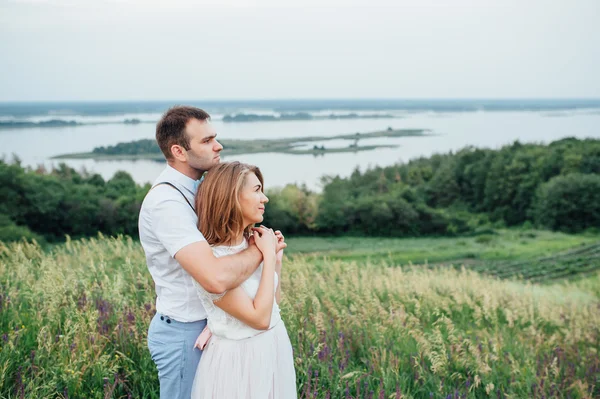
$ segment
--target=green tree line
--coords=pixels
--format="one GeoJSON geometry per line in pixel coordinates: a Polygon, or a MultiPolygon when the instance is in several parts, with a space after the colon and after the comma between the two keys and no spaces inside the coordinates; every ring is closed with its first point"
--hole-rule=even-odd
{"type": "MultiPolygon", "coordinates": [[[[362,172],[355,170],[348,178],[324,177],[322,193],[316,193],[303,186],[292,185],[268,191],[269,201],[265,222],[289,234],[347,234],[383,236],[455,235],[481,232],[495,225],[512,226],[524,224],[568,232],[576,232],[600,227],[600,140],[567,138],[546,145],[514,143],[496,150],[467,147],[455,153],[438,154],[383,168],[379,167],[362,172]]],[[[137,217],[141,203],[150,186],[136,184],[127,172],[119,172],[106,182],[100,175],[76,171],[63,164],[52,170],[24,168],[17,162],[0,161],[0,241],[18,240],[22,237],[50,242],[64,239],[65,235],[76,237],[91,236],[99,233],[137,235],[137,217]]]]}
{"type": "Polygon", "coordinates": [[[142,139],[134,142],[124,143],[119,143],[115,145],[95,147],[92,152],[93,154],[110,155],[128,155],[151,154],[160,154],[161,151],[155,139],[142,139]]]}
{"type": "Polygon", "coordinates": [[[137,217],[141,203],[150,185],[138,186],[127,172],[118,172],[107,182],[99,175],[76,171],[63,164],[48,172],[41,168],[34,170],[24,168],[18,163],[9,163],[0,160],[0,241],[11,241],[23,238],[52,242],[63,240],[66,235],[76,237],[95,236],[99,232],[107,234],[125,234],[137,237],[137,217]]]}

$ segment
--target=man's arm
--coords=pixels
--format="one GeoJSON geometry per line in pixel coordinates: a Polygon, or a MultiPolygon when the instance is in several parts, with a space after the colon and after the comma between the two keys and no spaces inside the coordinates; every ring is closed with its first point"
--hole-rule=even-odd
{"type": "Polygon", "coordinates": [[[262,253],[253,245],[238,254],[217,258],[194,222],[195,215],[183,198],[171,188],[160,186],[147,195],[163,195],[152,206],[150,215],[151,229],[170,255],[174,257],[189,274],[209,292],[214,293],[222,293],[239,285],[256,270],[262,259],[262,253]]]}
{"type": "Polygon", "coordinates": [[[237,254],[220,257],[215,257],[209,245],[206,241],[200,241],[188,245],[179,250],[175,255],[175,258],[188,273],[205,289],[209,292],[219,294],[239,286],[244,281],[250,277],[258,267],[262,260],[262,254],[256,245],[251,245],[246,249],[237,254]]]}

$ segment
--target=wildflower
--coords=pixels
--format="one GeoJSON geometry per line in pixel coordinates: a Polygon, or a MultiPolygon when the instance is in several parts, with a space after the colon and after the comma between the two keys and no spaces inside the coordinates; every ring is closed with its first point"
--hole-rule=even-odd
{"type": "Polygon", "coordinates": [[[78,298],[77,305],[78,309],[82,309],[86,306],[87,302],[87,298],[85,292],[82,292],[81,296],[78,298]]]}

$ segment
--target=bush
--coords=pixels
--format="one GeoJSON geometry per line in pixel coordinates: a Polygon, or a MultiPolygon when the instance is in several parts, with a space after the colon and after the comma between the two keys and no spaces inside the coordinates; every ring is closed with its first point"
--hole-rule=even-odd
{"type": "Polygon", "coordinates": [[[481,244],[488,244],[493,241],[493,236],[491,235],[480,235],[475,238],[475,242],[481,244]]]}
{"type": "Polygon", "coordinates": [[[537,191],[534,207],[535,220],[541,225],[548,228],[573,233],[582,231],[588,228],[600,226],[600,175],[592,174],[573,173],[568,175],[558,176],[541,185],[537,191]]]}
{"type": "Polygon", "coordinates": [[[43,243],[46,241],[39,235],[34,233],[25,226],[18,226],[5,215],[0,214],[0,242],[7,242],[18,241],[22,240],[31,241],[35,240],[39,243],[43,243]]]}
{"type": "Polygon", "coordinates": [[[288,185],[282,189],[275,189],[269,190],[266,194],[269,199],[266,209],[264,224],[268,226],[282,231],[286,234],[307,234],[313,232],[315,228],[315,220],[317,212],[317,195],[309,191],[305,186],[288,185]]]}

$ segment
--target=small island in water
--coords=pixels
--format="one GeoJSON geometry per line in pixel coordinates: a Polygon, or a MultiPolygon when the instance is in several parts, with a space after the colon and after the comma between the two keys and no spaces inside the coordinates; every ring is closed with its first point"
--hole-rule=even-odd
{"type": "MultiPolygon", "coordinates": [[[[274,139],[240,140],[219,140],[222,144],[227,155],[253,154],[260,153],[282,153],[298,155],[303,155],[307,154],[320,155],[328,153],[336,153],[366,151],[381,148],[397,148],[398,144],[371,144],[361,145],[359,141],[385,137],[392,138],[422,136],[429,135],[428,131],[423,129],[394,129],[390,127],[385,130],[366,133],[358,133],[323,137],[317,136],[274,139]],[[333,147],[329,148],[324,145],[310,147],[310,143],[344,139],[350,142],[347,147],[333,147]]],[[[125,160],[146,159],[163,161],[164,157],[155,140],[151,139],[143,139],[130,142],[120,143],[113,146],[103,146],[94,148],[91,152],[83,153],[66,154],[53,157],[53,159],[84,159],[107,160],[125,160]]]]}
{"type": "Polygon", "coordinates": [[[0,121],[0,129],[5,128],[21,128],[44,127],[57,127],[78,126],[83,124],[72,120],[50,119],[52,120],[38,121],[40,122],[24,121],[0,121]]]}

